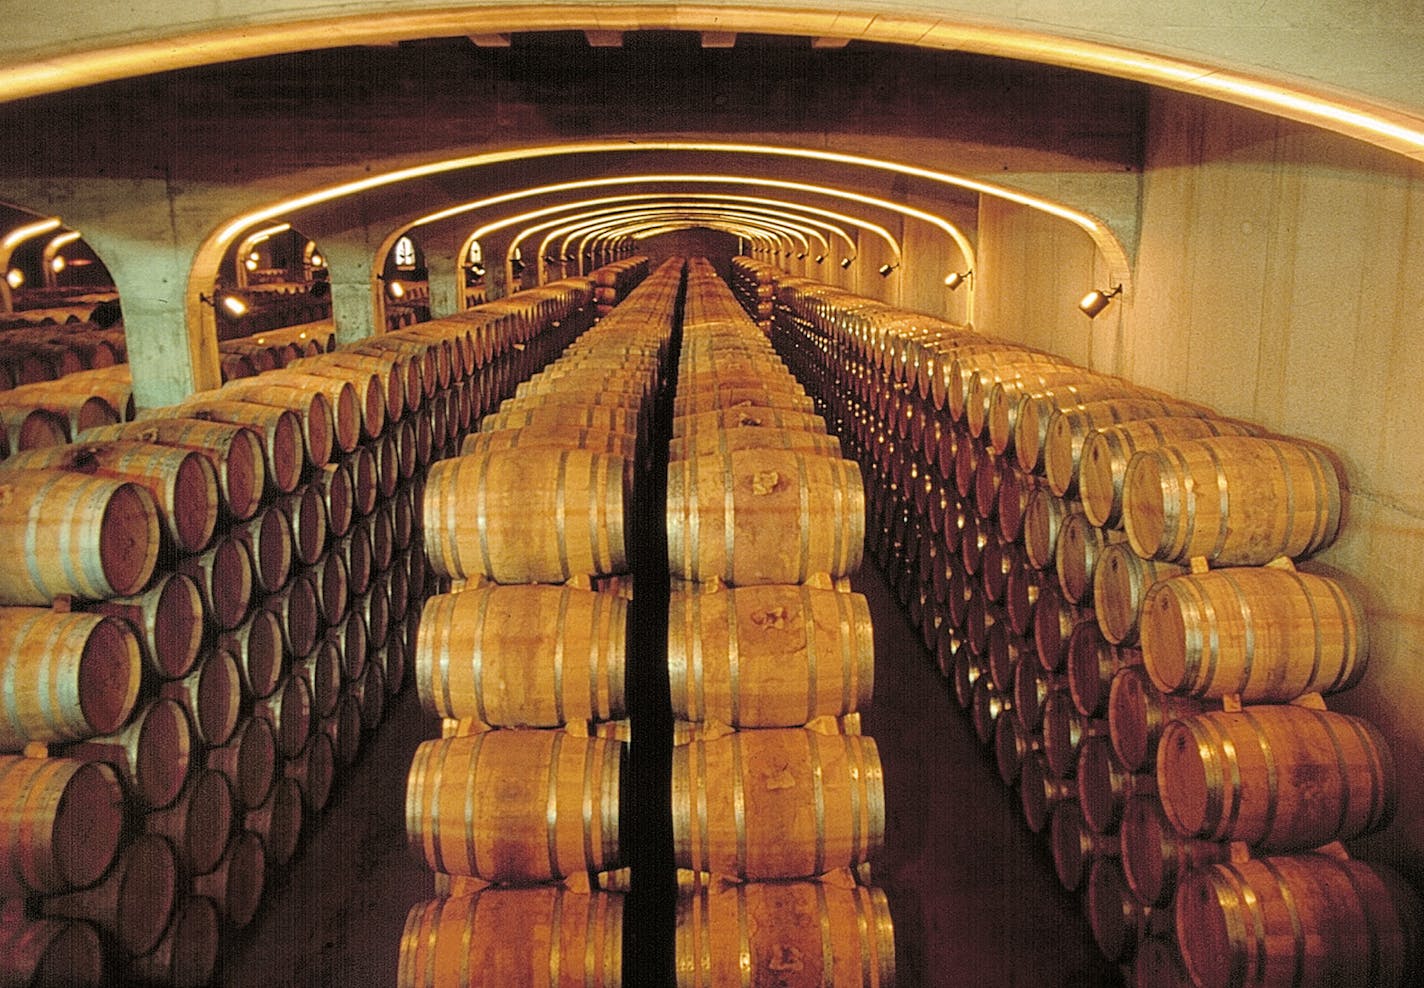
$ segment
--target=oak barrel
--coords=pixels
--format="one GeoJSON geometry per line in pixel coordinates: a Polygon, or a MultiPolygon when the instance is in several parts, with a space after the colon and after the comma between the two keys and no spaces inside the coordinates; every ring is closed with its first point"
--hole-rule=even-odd
{"type": "Polygon", "coordinates": [[[1419,983],[1418,957],[1421,943],[1420,906],[1416,895],[1385,867],[1319,854],[1302,854],[1217,864],[1188,874],[1175,902],[1175,927],[1185,965],[1199,988],[1225,988],[1246,985],[1274,988],[1329,988],[1352,985],[1392,988],[1419,983]]]}
{"type": "Polygon", "coordinates": [[[674,592],[670,595],[668,625],[668,662],[674,716],[695,721],[714,719],[735,727],[796,727],[822,715],[846,715],[868,704],[873,691],[874,641],[868,606],[864,596],[805,586],[767,585],[726,590],[718,593],[674,592]]]}
{"type": "Polygon", "coordinates": [[[1132,546],[1139,555],[1183,563],[1199,555],[1218,565],[1260,565],[1282,555],[1298,559],[1328,546],[1337,535],[1341,509],[1340,479],[1331,461],[1315,448],[1281,439],[1237,436],[1228,436],[1182,442],[1135,453],[1124,474],[1122,521],[1132,546]]]}
{"type": "Polygon", "coordinates": [[[1129,646],[1137,644],[1139,637],[1139,618],[1142,602],[1150,588],[1158,582],[1187,572],[1186,568],[1173,563],[1144,559],[1136,554],[1127,542],[1114,542],[1104,546],[1097,565],[1093,571],[1093,604],[1098,624],[1105,638],[1111,643],[1129,646]]]}
{"type": "Polygon", "coordinates": [[[0,750],[18,751],[31,741],[49,742],[82,738],[114,731],[128,718],[137,699],[142,671],[138,641],[126,625],[116,619],[91,614],[59,613],[40,608],[2,607],[0,615],[0,750]]]}
{"type": "Polygon", "coordinates": [[[20,898],[31,893],[52,893],[93,885],[108,869],[117,853],[124,816],[123,794],[113,770],[105,764],[65,758],[34,758],[0,755],[0,898],[20,898]]]}
{"type": "Polygon", "coordinates": [[[883,890],[852,883],[809,882],[727,883],[708,875],[680,880],[675,949],[678,988],[701,988],[708,985],[823,986],[827,988],[891,988],[895,983],[895,953],[893,923],[883,890]]]}
{"type": "Polygon", "coordinates": [[[169,926],[156,947],[142,956],[131,960],[128,969],[129,977],[145,984],[166,985],[172,988],[200,988],[211,983],[218,955],[220,927],[218,911],[211,899],[200,895],[187,895],[179,899],[169,926]]]}
{"type": "Polygon", "coordinates": [[[858,464],[852,461],[782,450],[753,449],[681,461],[669,465],[667,496],[668,557],[673,577],[706,583],[715,577],[733,585],[804,582],[814,573],[825,572],[834,577],[850,575],[860,567],[864,538],[864,493],[858,464]]]}
{"type": "Polygon", "coordinates": [[[1331,841],[1356,837],[1383,828],[1393,817],[1398,796],[1394,761],[1386,740],[1370,722],[1348,715],[1294,706],[1258,706],[1235,712],[1208,712],[1172,722],[1166,728],[1158,748],[1156,769],[1163,808],[1178,831],[1189,836],[1244,841],[1264,850],[1292,850],[1316,847],[1331,841]]]}
{"type": "Polygon", "coordinates": [[[397,988],[500,988],[517,985],[533,988],[616,988],[622,984],[623,895],[610,892],[577,893],[553,885],[527,888],[486,888],[473,894],[434,899],[415,905],[408,914],[400,943],[397,988]]]}
{"type": "Polygon", "coordinates": [[[544,448],[529,450],[488,451],[484,454],[436,462],[428,471],[423,510],[425,541],[430,563],[440,575],[455,578],[480,574],[502,583],[562,582],[576,575],[604,575],[627,570],[625,539],[625,460],[588,451],[544,448]]]}
{"type": "Polygon", "coordinates": [[[24,901],[16,899],[0,903],[0,983],[36,988],[98,988],[105,983],[104,955],[100,938],[92,926],[84,922],[31,917],[26,914],[24,901]]]}
{"type": "Polygon", "coordinates": [[[675,858],[679,867],[748,879],[808,878],[834,868],[858,866],[883,844],[885,822],[883,780],[877,747],[869,737],[844,735],[826,736],[812,730],[782,728],[735,732],[717,739],[696,741],[673,750],[672,803],[675,858]]]}
{"type": "Polygon", "coordinates": [[[1362,609],[1345,587],[1331,578],[1270,567],[1221,569],[1178,576],[1155,584],[1146,594],[1140,617],[1144,663],[1155,684],[1165,692],[1206,698],[1238,693],[1247,702],[1284,702],[1309,692],[1331,693],[1354,686],[1364,674],[1367,652],[1366,627],[1362,609]]]}
{"type": "Polygon", "coordinates": [[[493,726],[556,727],[574,721],[618,719],[626,715],[624,684],[627,643],[627,602],[614,595],[566,587],[515,585],[493,586],[428,598],[422,614],[415,657],[416,679],[423,707],[434,716],[457,718],[472,715],[493,726]]]}
{"type": "Polygon", "coordinates": [[[174,908],[178,877],[173,851],[165,838],[144,833],[130,841],[120,853],[114,865],[97,885],[83,890],[46,897],[39,906],[45,916],[88,920],[115,941],[123,952],[132,956],[142,955],[155,947],[167,928],[174,908]]]}
{"type": "Polygon", "coordinates": [[[136,484],[55,470],[0,470],[0,554],[13,562],[0,570],[0,603],[11,605],[47,605],[60,594],[90,599],[127,596],[141,591],[154,571],[160,540],[157,510],[150,492],[136,484]]]}
{"type": "Polygon", "coordinates": [[[474,735],[425,742],[418,747],[407,778],[406,824],[409,843],[433,870],[501,882],[555,881],[580,872],[608,870],[619,865],[620,790],[625,747],[621,742],[576,736],[560,731],[504,729],[474,735]]]}

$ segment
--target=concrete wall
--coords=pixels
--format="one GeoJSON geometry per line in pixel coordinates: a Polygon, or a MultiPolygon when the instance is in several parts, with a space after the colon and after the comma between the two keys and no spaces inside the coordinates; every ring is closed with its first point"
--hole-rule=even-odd
{"type": "Polygon", "coordinates": [[[1402,796],[1396,821],[1386,834],[1360,842],[1360,853],[1401,866],[1417,880],[1424,874],[1424,779],[1415,768],[1424,756],[1424,671],[1424,470],[1424,427],[1416,398],[1424,364],[1424,166],[1310,128],[1173,94],[1154,93],[1150,105],[1142,206],[1142,235],[1134,296],[1090,322],[1073,307],[1078,294],[1098,280],[1101,261],[1078,231],[1026,209],[986,200],[981,213],[981,329],[1065,354],[1089,366],[1210,405],[1222,413],[1325,444],[1339,454],[1347,472],[1346,517],[1338,543],[1304,568],[1345,574],[1367,605],[1371,664],[1361,686],[1329,700],[1330,708],[1366,716],[1386,732],[1399,765],[1402,796]]]}

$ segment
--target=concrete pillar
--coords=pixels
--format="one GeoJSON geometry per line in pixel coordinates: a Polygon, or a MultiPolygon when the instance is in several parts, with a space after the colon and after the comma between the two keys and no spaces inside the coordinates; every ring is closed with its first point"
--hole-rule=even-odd
{"type": "Polygon", "coordinates": [[[188,283],[197,245],[185,246],[169,242],[159,242],[91,224],[84,230],[87,242],[103,257],[116,285],[122,303],[127,351],[132,372],[135,404],[142,409],[174,404],[195,392],[218,387],[221,383],[215,316],[210,306],[188,295],[188,283]]]}
{"type": "Polygon", "coordinates": [[[363,239],[350,241],[325,236],[320,242],[330,275],[332,314],[338,343],[343,345],[358,342],[384,330],[384,306],[375,276],[373,252],[376,248],[363,239]]]}
{"type": "Polygon", "coordinates": [[[465,273],[461,251],[468,233],[464,229],[447,226],[442,229],[422,228],[421,243],[424,251],[429,283],[429,306],[432,318],[437,319],[452,315],[465,309],[465,273]]]}

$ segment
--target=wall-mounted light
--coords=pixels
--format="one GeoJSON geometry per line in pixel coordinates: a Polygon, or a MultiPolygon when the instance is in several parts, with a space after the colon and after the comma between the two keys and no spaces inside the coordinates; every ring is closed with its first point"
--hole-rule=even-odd
{"type": "Polygon", "coordinates": [[[510,260],[510,266],[512,274],[517,278],[523,274],[526,268],[525,262],[518,258],[510,260]]]}
{"type": "Polygon", "coordinates": [[[17,268],[11,268],[6,274],[6,281],[11,289],[17,289],[23,286],[25,282],[24,272],[17,268]]]}
{"type": "Polygon", "coordinates": [[[956,272],[952,272],[944,278],[944,284],[949,290],[953,291],[957,290],[960,286],[972,280],[974,270],[970,269],[962,273],[956,272]]]}
{"type": "Polygon", "coordinates": [[[406,294],[406,290],[401,282],[396,279],[387,283],[386,288],[389,295],[394,299],[398,300],[404,298],[406,294]]]}
{"type": "Polygon", "coordinates": [[[803,251],[797,254],[797,259],[802,260],[806,259],[808,253],[803,251]]]}
{"type": "Polygon", "coordinates": [[[814,260],[816,264],[822,264],[825,259],[825,254],[819,254],[815,256],[814,260]]]}
{"type": "Polygon", "coordinates": [[[848,269],[851,265],[854,259],[850,257],[842,257],[840,264],[841,268],[848,269]]]}
{"type": "Polygon", "coordinates": [[[50,264],[51,270],[56,273],[62,272],[66,266],[65,258],[61,255],[57,255],[52,258],[50,264]]]}
{"type": "Polygon", "coordinates": [[[1110,300],[1122,293],[1122,285],[1120,284],[1107,291],[1096,289],[1090,291],[1082,297],[1078,303],[1079,309],[1092,320],[1108,307],[1110,300]]]}
{"type": "Polygon", "coordinates": [[[888,277],[900,265],[896,264],[887,263],[881,265],[878,269],[878,273],[883,277],[888,277]]]}
{"type": "Polygon", "coordinates": [[[309,262],[312,267],[317,268],[324,266],[325,262],[324,258],[318,253],[314,252],[311,256],[309,262]]]}
{"type": "Polygon", "coordinates": [[[200,293],[199,298],[200,302],[213,306],[215,310],[220,307],[233,318],[240,318],[249,311],[249,306],[244,300],[237,296],[229,294],[219,299],[200,293]]]}

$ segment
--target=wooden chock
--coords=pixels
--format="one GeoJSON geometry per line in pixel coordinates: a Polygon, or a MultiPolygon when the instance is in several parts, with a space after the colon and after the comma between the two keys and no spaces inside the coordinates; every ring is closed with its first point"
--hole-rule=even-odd
{"type": "Polygon", "coordinates": [[[1195,556],[1190,559],[1189,564],[1191,574],[1198,575],[1208,572],[1210,568],[1208,560],[1202,556],[1195,556]]]}
{"type": "Polygon", "coordinates": [[[1233,713],[1238,713],[1242,711],[1243,706],[1240,694],[1226,694],[1222,698],[1222,708],[1224,712],[1233,713]]]}
{"type": "Polygon", "coordinates": [[[1236,864],[1243,863],[1251,859],[1251,854],[1249,845],[1243,841],[1229,841],[1231,863],[1236,864]]]}
{"type": "Polygon", "coordinates": [[[1294,705],[1309,709],[1321,711],[1327,710],[1325,702],[1321,693],[1317,692],[1311,692],[1299,696],[1290,701],[1291,705],[1294,705]]]}
{"type": "Polygon", "coordinates": [[[27,758],[44,759],[50,756],[49,746],[46,743],[37,741],[31,741],[26,743],[23,749],[23,757],[27,758]]]}
{"type": "Polygon", "coordinates": [[[72,612],[73,598],[70,594],[60,594],[55,597],[51,604],[51,610],[55,613],[67,614],[72,612]]]}
{"type": "Polygon", "coordinates": [[[1268,568],[1272,568],[1290,572],[1296,572],[1296,567],[1292,559],[1286,556],[1279,556],[1264,565],[1268,568]]]}

